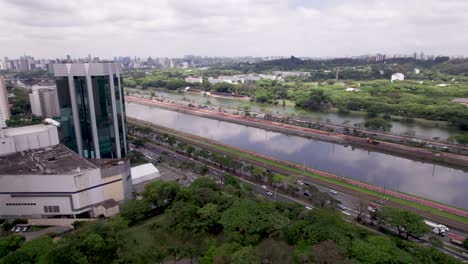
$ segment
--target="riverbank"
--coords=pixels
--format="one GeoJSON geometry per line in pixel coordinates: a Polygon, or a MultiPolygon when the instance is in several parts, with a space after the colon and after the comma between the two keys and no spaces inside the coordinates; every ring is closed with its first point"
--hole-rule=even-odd
{"type": "MultiPolygon", "coordinates": [[[[337,133],[335,129],[331,131],[326,131],[307,127],[288,124],[274,120],[267,120],[259,118],[247,117],[216,111],[185,106],[169,102],[164,102],[131,96],[127,96],[126,101],[183,113],[244,125],[288,134],[342,144],[348,144],[358,146],[362,148],[413,158],[418,160],[445,163],[461,168],[468,168],[468,156],[459,155],[451,153],[441,152],[405,145],[382,141],[376,142],[379,144],[372,144],[363,136],[359,137],[341,133],[337,133]]],[[[379,136],[379,132],[370,134],[375,138],[379,136]]]]}
{"type": "Polygon", "coordinates": [[[393,191],[386,190],[382,188],[370,185],[309,168],[304,169],[301,165],[283,161],[246,150],[226,145],[216,141],[171,129],[166,128],[147,122],[128,117],[129,123],[147,127],[157,131],[175,136],[180,140],[208,149],[224,153],[227,155],[233,156],[240,160],[244,160],[262,166],[268,165],[271,169],[288,175],[295,174],[303,174],[307,181],[312,181],[318,184],[370,201],[374,201],[381,198],[383,194],[389,199],[387,204],[394,206],[413,211],[425,217],[463,231],[468,230],[468,212],[417,197],[393,191]]]}
{"type": "MultiPolygon", "coordinates": [[[[188,93],[181,91],[176,92],[171,90],[155,88],[153,95],[159,99],[168,100],[179,102],[196,104],[197,105],[201,104],[213,106],[217,108],[220,107],[227,111],[233,112],[248,108],[250,112],[255,112],[263,114],[275,115],[285,119],[298,119],[308,122],[350,127],[350,129],[362,127],[365,121],[367,116],[366,112],[360,111],[351,111],[343,113],[333,108],[326,112],[320,111],[313,111],[301,108],[296,108],[294,101],[283,100],[277,104],[271,104],[240,100],[233,98],[212,98],[204,96],[200,93],[188,93]]],[[[402,136],[419,138],[425,140],[431,140],[443,143],[451,143],[447,140],[463,132],[453,126],[449,126],[446,122],[414,118],[409,122],[404,118],[392,115],[390,122],[392,126],[389,132],[385,133],[402,136]]],[[[147,90],[130,88],[126,88],[126,91],[143,95],[151,95],[147,90]]]]}

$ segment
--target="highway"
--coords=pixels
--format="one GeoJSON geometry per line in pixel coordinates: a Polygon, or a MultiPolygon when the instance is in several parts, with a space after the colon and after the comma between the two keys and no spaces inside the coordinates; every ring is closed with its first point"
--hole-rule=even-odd
{"type": "MultiPolygon", "coordinates": [[[[172,151],[166,148],[152,144],[146,143],[144,147],[136,149],[147,157],[153,160],[157,160],[160,156],[164,158],[173,160],[179,163],[186,162],[192,162],[201,165],[205,165],[209,167],[208,175],[217,178],[222,179],[226,172],[220,169],[195,160],[191,158],[172,151]]],[[[248,186],[255,192],[267,199],[273,201],[281,201],[299,203],[305,207],[314,208],[314,205],[310,204],[304,199],[294,198],[277,191],[271,187],[252,182],[238,177],[239,180],[244,184],[248,186]],[[268,195],[267,192],[270,192],[274,195],[268,195]]],[[[345,210],[340,210],[343,214],[351,219],[357,217],[357,213],[356,209],[359,202],[359,198],[344,193],[338,192],[335,194],[329,194],[334,198],[340,202],[345,208],[345,210]]],[[[453,250],[445,248],[443,251],[459,258],[467,260],[468,256],[467,254],[461,254],[453,250]]],[[[329,193],[330,189],[326,187],[309,182],[304,181],[304,185],[309,185],[318,188],[320,191],[329,193]]],[[[450,243],[448,237],[439,237],[444,244],[456,247],[450,243]]],[[[449,232],[464,237],[468,235],[461,232],[450,230],[449,232]]],[[[370,218],[368,214],[364,214],[364,217],[370,218]]],[[[427,243],[423,242],[424,245],[431,246],[427,243]]],[[[191,177],[190,181],[193,181],[193,177],[191,177]]]]}

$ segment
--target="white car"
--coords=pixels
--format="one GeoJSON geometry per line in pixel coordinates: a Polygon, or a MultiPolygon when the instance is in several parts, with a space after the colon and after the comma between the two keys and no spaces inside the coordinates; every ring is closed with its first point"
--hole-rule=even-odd
{"type": "Polygon", "coordinates": [[[310,210],[312,210],[312,208],[308,206],[305,206],[305,209],[310,210]]]}
{"type": "Polygon", "coordinates": [[[338,192],[332,189],[328,192],[334,195],[337,195],[338,193],[338,192]]]}
{"type": "Polygon", "coordinates": [[[271,191],[268,191],[264,193],[269,196],[273,196],[273,193],[271,191]]]}
{"type": "Polygon", "coordinates": [[[338,204],[337,206],[340,210],[344,210],[343,211],[347,209],[344,205],[340,204],[338,204]]]}
{"type": "Polygon", "coordinates": [[[19,226],[17,226],[15,230],[16,233],[19,233],[21,231],[21,227],[19,226]]]}

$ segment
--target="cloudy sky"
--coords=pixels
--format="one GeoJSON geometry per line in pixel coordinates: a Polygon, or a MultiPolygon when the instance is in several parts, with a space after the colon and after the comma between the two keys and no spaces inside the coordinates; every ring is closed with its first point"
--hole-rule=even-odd
{"type": "Polygon", "coordinates": [[[143,56],[180,56],[187,54],[214,56],[268,56],[272,55],[321,56],[348,56],[375,53],[410,53],[423,50],[426,54],[468,55],[468,0],[124,0],[0,0],[0,56],[16,57],[25,54],[41,57],[85,56],[89,53],[106,58],[120,55],[143,56]]]}

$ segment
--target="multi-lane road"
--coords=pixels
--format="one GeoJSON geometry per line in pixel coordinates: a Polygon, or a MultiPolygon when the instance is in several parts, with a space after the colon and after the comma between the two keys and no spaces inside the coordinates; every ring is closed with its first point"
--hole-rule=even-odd
{"type": "MultiPolygon", "coordinates": [[[[144,154],[147,159],[156,160],[160,157],[164,157],[166,159],[170,159],[178,163],[191,162],[201,165],[207,165],[209,169],[208,175],[217,178],[222,179],[226,172],[218,168],[202,163],[184,155],[172,151],[166,148],[148,143],[144,147],[136,149],[144,154]]],[[[259,195],[263,196],[267,199],[274,201],[282,201],[298,203],[308,208],[313,208],[315,207],[304,198],[306,197],[292,197],[276,190],[269,186],[267,186],[250,181],[243,178],[238,178],[242,183],[250,187],[253,191],[259,195]]],[[[344,193],[338,192],[335,194],[331,194],[329,188],[309,182],[305,181],[302,184],[313,186],[319,189],[319,191],[330,193],[330,195],[341,203],[345,208],[344,210],[340,210],[346,217],[353,218],[357,216],[357,209],[359,202],[359,198],[344,193]]],[[[445,252],[461,259],[468,260],[468,254],[461,254],[451,249],[445,248],[445,252]]],[[[449,232],[466,238],[466,233],[452,230],[449,232]]],[[[439,237],[445,244],[450,245],[449,238],[447,237],[439,237]]],[[[195,176],[191,175],[187,181],[193,181],[195,176]]],[[[364,216],[370,218],[367,214],[364,216]]]]}

